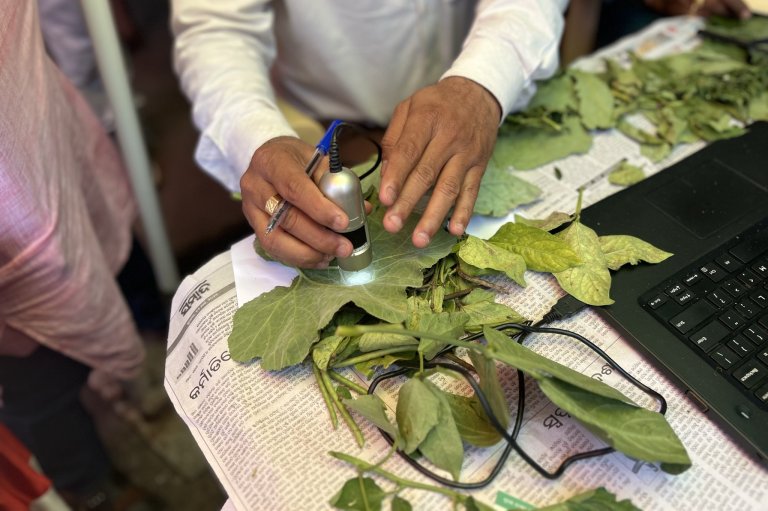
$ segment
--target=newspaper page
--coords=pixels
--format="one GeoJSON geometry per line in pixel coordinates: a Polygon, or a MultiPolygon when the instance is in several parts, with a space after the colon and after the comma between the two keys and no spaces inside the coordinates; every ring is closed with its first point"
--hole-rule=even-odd
{"type": "MultiPolygon", "coordinates": [[[[335,431],[309,367],[299,366],[275,372],[261,370],[258,360],[245,364],[232,361],[226,345],[236,307],[275,286],[290,284],[295,271],[261,259],[252,250],[252,239],[246,239],[212,260],[182,282],[173,299],[164,385],[179,415],[184,419],[228,495],[227,510],[331,510],[330,500],[356,470],[330,456],[328,451],[341,451],[372,462],[383,459],[390,447],[377,430],[360,419],[366,441],[361,449],[342,422],[335,431]]],[[[634,376],[665,396],[668,405],[667,418],[689,451],[694,466],[678,477],[665,474],[654,464],[640,462],[617,453],[574,463],[558,480],[545,479],[513,452],[496,479],[486,488],[472,492],[475,497],[497,509],[529,509],[562,501],[579,493],[601,486],[646,510],[768,510],[768,473],[730,440],[647,360],[592,311],[587,310],[556,325],[580,333],[596,344],[634,376]]],[[[557,161],[562,178],[556,179],[552,164],[521,175],[543,188],[544,199],[515,212],[533,219],[557,211],[571,212],[576,202],[576,189],[584,186],[587,205],[620,189],[607,183],[604,176],[624,157],[653,173],[701,147],[681,147],[666,160],[654,166],[640,155],[635,143],[613,132],[598,134],[590,153],[557,161]]],[[[526,385],[526,406],[519,443],[532,458],[552,472],[566,456],[602,446],[601,442],[537,391],[537,385],[526,385]]],[[[573,340],[553,335],[535,335],[525,344],[542,354],[622,390],[644,407],[655,408],[653,400],[635,390],[595,353],[573,340]]],[[[643,48],[647,55],[662,54],[692,43],[699,20],[691,19],[661,22],[611,48],[616,58],[631,48],[643,48]]],[[[528,287],[521,288],[501,278],[496,282],[507,290],[496,298],[531,319],[540,318],[562,293],[551,276],[527,272],[528,287]]],[[[461,476],[464,481],[480,481],[491,471],[504,446],[467,449],[461,476]]],[[[451,500],[442,495],[407,489],[400,494],[418,509],[451,509],[451,500]]],[[[405,478],[434,485],[398,457],[391,457],[383,467],[405,478]]],[[[473,219],[473,235],[491,235],[506,220],[473,219]]],[[[398,382],[391,382],[377,391],[393,411],[398,382]]],[[[516,395],[517,376],[511,371],[502,374],[508,395],[516,395]]],[[[456,392],[469,393],[469,389],[443,378],[438,382],[456,392]]],[[[367,387],[369,382],[350,369],[345,375],[367,387]]],[[[584,66],[599,65],[597,58],[576,64],[584,66]]],[[[386,491],[394,488],[388,481],[377,480],[386,491]]]]}

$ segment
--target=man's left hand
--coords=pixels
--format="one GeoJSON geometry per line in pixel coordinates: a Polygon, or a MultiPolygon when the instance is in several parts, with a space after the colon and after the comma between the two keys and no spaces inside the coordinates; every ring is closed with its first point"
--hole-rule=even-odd
{"type": "Polygon", "coordinates": [[[432,193],[425,211],[412,234],[413,245],[420,248],[426,247],[443,222],[451,207],[454,207],[448,230],[457,237],[463,233],[469,221],[479,189],[481,179],[495,144],[502,109],[493,95],[479,84],[463,77],[450,77],[418,91],[398,105],[382,140],[383,159],[380,200],[388,209],[384,218],[384,228],[391,233],[399,231],[419,200],[432,188],[432,193]]]}

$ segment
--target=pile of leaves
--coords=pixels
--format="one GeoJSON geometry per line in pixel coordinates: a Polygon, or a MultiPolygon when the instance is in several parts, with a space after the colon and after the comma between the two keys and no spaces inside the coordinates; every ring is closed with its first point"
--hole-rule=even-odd
{"type": "MultiPolygon", "coordinates": [[[[568,155],[586,153],[590,148],[595,130],[616,128],[640,144],[641,153],[655,162],[667,156],[676,145],[700,140],[712,141],[742,134],[744,125],[752,121],[768,120],[768,51],[746,48],[716,40],[706,39],[692,51],[654,60],[644,60],[631,53],[626,63],[606,59],[604,72],[594,74],[571,68],[540,84],[537,93],[525,111],[508,116],[501,128],[493,158],[497,165],[523,170],[535,168],[568,155]],[[649,130],[638,128],[637,117],[641,117],[652,126],[649,130]]],[[[768,38],[768,18],[756,16],[746,21],[711,18],[706,30],[719,36],[734,37],[747,41],[768,38]]]]}
{"type": "MultiPolygon", "coordinates": [[[[540,221],[518,217],[516,222],[503,225],[488,241],[467,235],[458,240],[442,230],[427,248],[416,249],[409,237],[418,219],[413,217],[397,235],[388,234],[382,227],[383,208],[376,209],[368,220],[375,255],[371,268],[376,278],[365,284],[349,285],[337,270],[301,270],[289,287],[278,287],[242,306],[235,315],[229,346],[233,359],[245,362],[259,357],[262,370],[276,370],[299,364],[310,364],[335,425],[340,414],[362,446],[364,439],[355,417],[370,421],[394,438],[394,447],[407,454],[419,455],[459,480],[466,444],[487,448],[503,440],[475,397],[448,393],[430,381],[436,371],[458,378],[454,372],[425,367],[425,363],[444,356],[456,360],[455,349],[461,350],[493,406],[493,416],[507,427],[509,409],[496,366],[517,369],[536,381],[544,394],[611,446],[637,459],[662,463],[663,469],[675,474],[690,466],[686,451],[662,415],[639,406],[613,388],[536,353],[512,340],[511,332],[494,329],[500,324],[529,322],[510,307],[493,301],[500,288],[495,282],[502,275],[524,287],[526,271],[551,273],[566,292],[591,305],[610,304],[610,272],[626,264],[657,263],[672,255],[632,236],[600,236],[580,222],[578,214],[555,213],[540,221]],[[342,368],[353,367],[370,378],[395,364],[409,370],[399,391],[395,418],[389,417],[382,399],[343,376],[342,368]],[[483,332],[484,342],[463,341],[469,333],[483,332]]],[[[371,472],[393,481],[398,490],[412,486],[444,493],[468,509],[489,509],[473,498],[442,487],[406,481],[372,463],[341,453],[333,455],[354,465],[360,474],[338,494],[333,504],[345,510],[347,501],[370,503],[386,493],[405,506],[405,499],[384,491],[364,473],[371,472]]]]}

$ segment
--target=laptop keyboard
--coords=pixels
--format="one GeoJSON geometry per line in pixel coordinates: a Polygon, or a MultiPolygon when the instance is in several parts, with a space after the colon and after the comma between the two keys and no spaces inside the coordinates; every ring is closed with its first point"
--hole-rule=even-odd
{"type": "Polygon", "coordinates": [[[640,305],[651,314],[711,365],[715,371],[764,409],[768,409],[768,218],[721,247],[640,297],[640,305]]]}

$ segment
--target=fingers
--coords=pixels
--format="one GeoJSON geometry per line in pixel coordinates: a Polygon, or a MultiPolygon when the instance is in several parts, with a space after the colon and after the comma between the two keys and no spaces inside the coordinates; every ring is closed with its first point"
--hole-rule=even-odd
{"type": "Polygon", "coordinates": [[[708,0],[701,5],[700,14],[704,16],[714,15],[721,16],[730,16],[737,17],[741,19],[747,19],[751,16],[751,12],[745,3],[741,0],[708,0]]]}
{"type": "Polygon", "coordinates": [[[347,227],[348,220],[343,211],[325,197],[306,173],[304,168],[314,149],[301,141],[287,137],[280,137],[265,144],[256,151],[249,167],[241,179],[241,187],[244,214],[255,232],[261,245],[270,255],[283,262],[294,266],[316,268],[326,266],[333,257],[346,257],[352,252],[352,246],[349,240],[329,229],[341,230],[347,227]],[[277,193],[291,205],[284,215],[280,224],[269,235],[264,231],[271,217],[267,210],[267,203],[277,193]]]}

